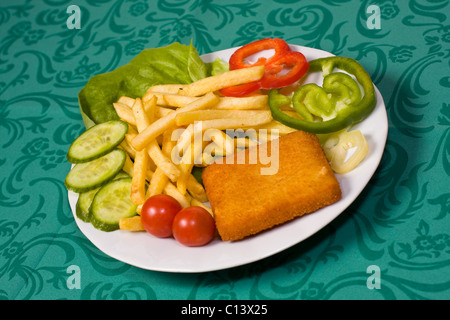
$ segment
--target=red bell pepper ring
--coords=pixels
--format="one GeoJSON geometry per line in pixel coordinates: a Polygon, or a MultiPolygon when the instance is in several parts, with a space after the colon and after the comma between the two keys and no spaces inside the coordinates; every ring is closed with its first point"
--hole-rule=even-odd
{"type": "Polygon", "coordinates": [[[260,81],[245,84],[238,86],[225,88],[220,91],[222,95],[227,96],[240,97],[245,96],[259,89],[275,89],[287,86],[299,80],[309,70],[309,64],[303,54],[299,52],[291,51],[289,46],[284,40],[276,38],[275,39],[265,38],[248,44],[236,50],[229,59],[230,70],[250,67],[258,65],[265,65],[265,73],[260,81]],[[270,58],[261,57],[253,64],[246,63],[244,59],[256,53],[274,48],[275,52],[270,58]],[[287,73],[282,74],[286,69],[290,69],[287,73]]]}
{"type": "Polygon", "coordinates": [[[246,96],[256,91],[261,88],[261,86],[259,82],[251,82],[245,84],[229,87],[224,88],[220,90],[220,93],[225,96],[232,97],[241,97],[246,96]]]}
{"type": "Polygon", "coordinates": [[[281,57],[285,53],[290,51],[289,45],[283,40],[278,38],[266,38],[249,43],[236,50],[230,58],[229,60],[230,70],[240,69],[243,68],[260,65],[266,65],[271,63],[281,57]],[[251,64],[245,62],[246,58],[256,53],[266,50],[274,49],[275,53],[271,58],[260,57],[255,63],[251,64]]]}
{"type": "Polygon", "coordinates": [[[271,63],[266,65],[265,70],[266,71],[260,82],[262,89],[274,89],[284,87],[296,82],[302,78],[306,73],[309,69],[309,64],[304,55],[299,52],[291,51],[286,53],[271,63]],[[285,74],[281,75],[280,74],[286,67],[291,69],[285,74]]]}

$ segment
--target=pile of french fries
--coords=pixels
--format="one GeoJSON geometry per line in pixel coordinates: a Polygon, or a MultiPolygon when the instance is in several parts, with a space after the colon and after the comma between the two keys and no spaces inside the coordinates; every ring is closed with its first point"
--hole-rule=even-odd
{"type": "Polygon", "coordinates": [[[131,199],[137,207],[137,216],[121,220],[119,225],[121,230],[144,231],[139,214],[146,199],[156,194],[167,194],[178,200],[182,207],[201,206],[213,214],[210,207],[204,204],[208,201],[204,188],[191,173],[194,166],[205,166],[213,162],[216,156],[226,156],[234,152],[237,148],[248,147],[261,142],[256,139],[230,137],[223,131],[227,129],[246,129],[250,128],[271,130],[276,129],[280,135],[295,131],[274,120],[268,107],[268,95],[260,93],[244,97],[223,97],[217,92],[223,88],[259,80],[264,75],[264,66],[258,66],[226,72],[199,80],[190,84],[157,85],[150,87],[142,98],[121,97],[114,105],[118,116],[129,124],[127,136],[120,146],[129,154],[123,170],[132,176],[131,199]],[[203,135],[200,139],[201,143],[195,143],[198,134],[203,135]],[[201,130],[196,130],[200,123],[201,130]]]}

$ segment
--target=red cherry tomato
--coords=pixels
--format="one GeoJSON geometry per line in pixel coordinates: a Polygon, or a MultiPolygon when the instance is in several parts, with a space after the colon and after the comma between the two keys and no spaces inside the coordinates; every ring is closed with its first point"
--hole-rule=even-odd
{"type": "Polygon", "coordinates": [[[182,209],[175,217],[172,228],[174,238],[183,245],[193,247],[202,246],[210,242],[214,237],[216,228],[214,219],[208,211],[200,207],[193,206],[182,209]]]}
{"type": "Polygon", "coordinates": [[[160,238],[166,238],[172,236],[172,226],[174,218],[176,215],[182,208],[178,201],[169,195],[160,194],[148,198],[143,205],[141,213],[141,219],[144,229],[151,234],[160,238]]]}

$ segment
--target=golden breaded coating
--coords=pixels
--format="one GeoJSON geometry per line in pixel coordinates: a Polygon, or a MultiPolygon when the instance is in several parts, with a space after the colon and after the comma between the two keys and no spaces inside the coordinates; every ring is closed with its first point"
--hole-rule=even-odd
{"type": "Polygon", "coordinates": [[[277,171],[272,174],[261,174],[261,168],[268,168],[268,164],[261,164],[259,156],[256,164],[251,164],[249,153],[255,150],[251,149],[239,151],[221,164],[214,163],[206,168],[201,176],[215,217],[218,232],[223,241],[239,240],[329,205],[341,199],[341,190],[338,182],[327,160],[316,136],[302,131],[295,131],[276,140],[253,148],[262,148],[263,151],[272,150],[272,143],[277,143],[279,148],[278,159],[277,171]],[[245,163],[237,161],[240,152],[245,152],[246,159],[245,163]]]}

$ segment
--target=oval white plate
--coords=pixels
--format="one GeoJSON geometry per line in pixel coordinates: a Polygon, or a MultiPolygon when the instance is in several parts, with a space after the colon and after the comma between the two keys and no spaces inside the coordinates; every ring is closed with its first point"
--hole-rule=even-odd
{"type": "MultiPolygon", "coordinates": [[[[337,175],[342,191],[342,199],[334,204],[250,238],[236,242],[224,242],[218,239],[214,240],[206,246],[194,248],[184,247],[173,239],[158,239],[145,232],[131,232],[119,230],[112,232],[103,232],[96,229],[89,223],[85,223],[76,217],[75,210],[78,195],[69,191],[68,195],[71,208],[77,224],[82,233],[99,249],[111,257],[126,263],[140,268],[157,271],[186,273],[203,272],[225,269],[250,263],[270,256],[286,249],[306,239],[324,227],[345,210],[359,195],[371,178],[379,164],[384,150],[387,136],[388,124],[385,106],[380,91],[376,87],[377,105],[369,117],[355,127],[365,135],[369,144],[369,151],[366,157],[358,167],[346,175],[337,175]]],[[[333,55],[327,52],[306,47],[291,45],[292,49],[303,53],[308,60],[324,57],[333,55]]],[[[206,62],[212,62],[218,57],[226,61],[236,48],[224,50],[204,55],[201,58],[206,62]]],[[[316,73],[308,76],[307,82],[315,82],[319,84],[321,75],[316,73]]]]}

